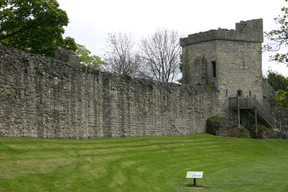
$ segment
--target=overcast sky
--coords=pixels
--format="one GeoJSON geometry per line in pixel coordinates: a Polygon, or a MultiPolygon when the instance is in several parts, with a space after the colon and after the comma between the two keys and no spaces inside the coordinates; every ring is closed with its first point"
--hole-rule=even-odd
{"type": "MultiPolygon", "coordinates": [[[[94,54],[102,57],[106,44],[108,33],[114,33],[123,32],[131,34],[136,43],[143,37],[151,36],[158,28],[164,28],[177,31],[182,37],[186,37],[191,34],[218,28],[235,29],[236,22],[254,19],[263,18],[264,24],[264,31],[269,31],[278,27],[273,19],[281,14],[281,8],[284,6],[288,7],[288,3],[283,0],[184,0],[95,0],[83,0],[79,1],[65,0],[58,0],[61,9],[67,12],[70,22],[67,28],[66,26],[64,36],[69,36],[75,38],[76,43],[84,45],[94,54]]],[[[267,71],[269,67],[288,77],[288,68],[283,64],[268,62],[269,56],[274,53],[263,53],[263,74],[267,71]]]]}

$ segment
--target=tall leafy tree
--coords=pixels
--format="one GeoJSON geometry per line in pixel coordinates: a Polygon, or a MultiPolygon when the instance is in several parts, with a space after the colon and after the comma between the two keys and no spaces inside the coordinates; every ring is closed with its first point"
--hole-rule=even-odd
{"type": "Polygon", "coordinates": [[[87,49],[84,45],[77,44],[77,48],[76,53],[79,57],[79,59],[81,63],[91,67],[95,69],[100,69],[101,65],[107,64],[103,61],[102,61],[100,57],[95,55],[91,55],[91,51],[87,49]]]}
{"type": "Polygon", "coordinates": [[[283,76],[284,75],[282,75],[275,71],[269,70],[267,74],[267,78],[266,78],[268,83],[272,86],[275,91],[280,91],[280,90],[284,91],[288,91],[288,78],[283,76]]]}
{"type": "MultiPolygon", "coordinates": [[[[266,44],[263,48],[264,51],[273,51],[278,52],[275,55],[270,56],[270,59],[277,62],[287,64],[288,66],[288,53],[279,53],[278,51],[284,46],[288,46],[288,7],[284,7],[280,10],[282,11],[282,15],[280,15],[276,18],[273,19],[277,22],[276,23],[280,25],[280,28],[267,32],[265,32],[265,36],[270,40],[270,42],[266,44]]],[[[277,101],[283,106],[287,106],[288,102],[288,89],[287,87],[288,83],[288,79],[281,75],[274,72],[268,74],[268,81],[271,86],[277,91],[276,96],[275,95],[277,101]]],[[[288,2],[288,0],[284,1],[288,2]]]]}
{"type": "Polygon", "coordinates": [[[272,86],[275,91],[277,91],[276,96],[275,94],[275,98],[280,104],[280,105],[284,107],[287,106],[288,100],[288,78],[274,71],[269,70],[268,73],[267,77],[266,79],[271,86],[272,86]]]}
{"type": "Polygon", "coordinates": [[[77,49],[79,48],[74,39],[75,38],[67,37],[62,41],[60,41],[58,45],[67,50],[70,50],[76,52],[77,49]]]}
{"type": "MultiPolygon", "coordinates": [[[[280,47],[287,46],[288,44],[288,7],[284,7],[280,10],[282,11],[282,15],[280,15],[276,18],[274,18],[275,22],[280,25],[280,28],[267,32],[265,32],[265,36],[270,40],[263,48],[264,51],[271,51],[278,52],[274,55],[270,56],[270,59],[277,62],[287,64],[288,66],[288,53],[279,53],[278,51],[282,48],[280,47]]],[[[288,2],[288,0],[284,0],[287,2],[288,2]]]]}
{"type": "MultiPolygon", "coordinates": [[[[54,49],[56,45],[64,47],[71,42],[71,39],[63,39],[62,35],[64,32],[63,26],[67,26],[69,21],[66,12],[60,9],[57,0],[0,0],[0,43],[6,46],[13,48],[18,49],[37,54],[40,54],[51,57],[55,57],[54,49]]],[[[70,47],[70,48],[75,50],[75,46],[70,47]]]]}

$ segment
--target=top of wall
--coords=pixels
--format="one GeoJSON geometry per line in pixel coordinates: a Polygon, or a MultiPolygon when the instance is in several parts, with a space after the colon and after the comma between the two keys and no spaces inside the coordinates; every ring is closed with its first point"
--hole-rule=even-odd
{"type": "Polygon", "coordinates": [[[233,30],[223,29],[219,28],[218,30],[210,30],[205,32],[201,32],[189,35],[188,36],[187,38],[181,38],[180,40],[180,44],[182,47],[187,46],[193,44],[209,41],[218,40],[229,40],[236,41],[251,42],[262,43],[263,41],[263,19],[252,19],[254,20],[242,21],[238,22],[240,23],[236,23],[236,30],[231,29],[233,30]]]}
{"type": "Polygon", "coordinates": [[[64,62],[68,62],[74,64],[79,64],[80,62],[79,57],[75,52],[66,50],[63,48],[59,46],[56,46],[55,49],[55,58],[56,60],[60,60],[64,62]]]}
{"type": "MultiPolygon", "coordinates": [[[[100,71],[80,63],[77,56],[74,52],[66,50],[60,47],[55,48],[57,59],[55,59],[38,54],[28,53],[21,50],[16,50],[5,46],[0,43],[0,99],[2,91],[1,79],[4,72],[8,77],[12,74],[18,74],[14,76],[27,76],[31,75],[40,79],[61,80],[69,82],[73,79],[82,78],[83,74],[90,74],[100,76],[106,81],[116,82],[119,87],[124,86],[123,82],[126,82],[126,86],[130,87],[134,84],[135,87],[140,87],[141,90],[149,89],[150,91],[154,88],[160,89],[172,94],[179,89],[179,92],[187,92],[190,96],[194,94],[196,95],[201,92],[208,92],[214,94],[214,90],[206,86],[196,85],[180,84],[157,81],[149,79],[133,78],[127,75],[100,71]]],[[[110,90],[118,90],[118,88],[114,87],[110,90]]],[[[112,86],[108,84],[107,86],[112,86]]]]}

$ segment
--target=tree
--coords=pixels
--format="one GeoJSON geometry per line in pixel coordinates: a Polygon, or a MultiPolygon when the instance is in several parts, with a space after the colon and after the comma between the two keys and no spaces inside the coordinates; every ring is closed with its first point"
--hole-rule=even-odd
{"type": "MultiPolygon", "coordinates": [[[[270,43],[269,43],[263,47],[263,50],[266,51],[271,51],[278,52],[283,44],[283,46],[288,46],[288,9],[287,7],[283,7],[281,10],[283,14],[284,15],[280,15],[276,18],[274,18],[275,22],[278,24],[280,24],[280,29],[276,29],[269,32],[265,32],[265,36],[270,40],[270,43]]],[[[270,56],[270,60],[276,61],[280,63],[283,63],[288,65],[288,53],[277,53],[274,55],[270,56]]],[[[284,0],[287,2],[288,0],[284,0]]]]}
{"type": "Polygon", "coordinates": [[[79,59],[81,63],[91,67],[95,69],[100,69],[100,65],[106,64],[105,63],[105,62],[101,60],[102,59],[98,56],[94,55],[89,55],[92,53],[83,45],[77,44],[77,48],[76,53],[79,57],[79,59]]]}
{"type": "MultiPolygon", "coordinates": [[[[280,15],[276,18],[273,19],[277,22],[276,23],[280,24],[280,28],[278,29],[273,30],[269,32],[265,32],[265,35],[271,42],[264,46],[263,49],[265,51],[273,51],[278,52],[281,48],[283,46],[287,46],[288,44],[288,7],[284,7],[280,10],[282,11],[282,15],[280,15]]],[[[268,82],[277,92],[275,97],[277,101],[282,105],[280,106],[287,106],[288,100],[288,79],[281,75],[274,72],[270,72],[268,75],[268,82]]],[[[270,60],[276,61],[280,63],[283,63],[288,65],[288,53],[277,53],[274,55],[270,56],[270,60]]],[[[287,2],[288,0],[284,0],[287,2]]]]}
{"type": "Polygon", "coordinates": [[[285,77],[277,72],[270,70],[268,72],[267,78],[266,78],[268,83],[272,86],[275,91],[280,91],[280,90],[284,91],[288,91],[288,78],[286,77],[285,77]]]}
{"type": "Polygon", "coordinates": [[[69,21],[66,12],[58,8],[59,6],[57,0],[0,0],[0,42],[5,46],[37,54],[40,54],[51,57],[55,57],[55,46],[60,46],[65,47],[65,44],[71,43],[71,39],[63,39],[62,35],[64,32],[63,26],[67,26],[69,21]]]}
{"type": "Polygon", "coordinates": [[[268,73],[267,77],[265,78],[267,81],[273,88],[277,93],[276,92],[275,98],[280,104],[280,105],[284,107],[287,106],[288,98],[288,78],[278,73],[271,70],[269,70],[268,73]]]}
{"type": "Polygon", "coordinates": [[[278,91],[275,97],[278,102],[279,102],[282,107],[286,107],[287,106],[288,98],[288,92],[281,90],[279,91],[278,91]]]}
{"type": "Polygon", "coordinates": [[[164,82],[172,82],[176,79],[180,72],[179,68],[180,56],[180,51],[181,51],[179,43],[179,34],[175,31],[170,31],[166,29],[162,29],[157,31],[151,36],[147,38],[143,38],[140,45],[141,53],[141,57],[147,68],[149,72],[147,77],[156,80],[164,82]]]}
{"type": "Polygon", "coordinates": [[[108,64],[104,66],[104,70],[120,74],[124,74],[128,75],[132,77],[140,77],[143,72],[143,68],[140,57],[139,53],[135,50],[135,44],[132,39],[131,35],[128,35],[124,33],[114,34],[110,34],[109,32],[107,42],[107,47],[105,51],[104,57],[104,61],[108,64]]]}
{"type": "Polygon", "coordinates": [[[76,52],[76,51],[78,48],[78,46],[75,41],[74,38],[68,37],[66,37],[63,41],[59,42],[60,44],[58,45],[67,50],[70,50],[76,52]]]}

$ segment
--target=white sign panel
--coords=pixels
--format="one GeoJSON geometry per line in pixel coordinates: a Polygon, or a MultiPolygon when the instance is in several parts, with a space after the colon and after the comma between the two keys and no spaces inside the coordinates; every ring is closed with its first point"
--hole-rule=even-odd
{"type": "Polygon", "coordinates": [[[203,178],[203,172],[196,172],[188,171],[186,175],[186,178],[203,178]]]}

